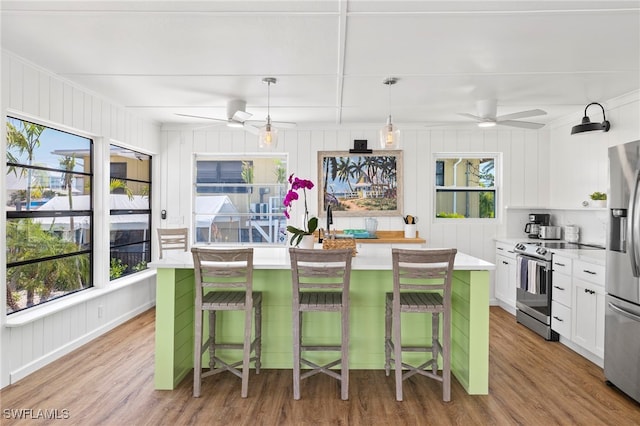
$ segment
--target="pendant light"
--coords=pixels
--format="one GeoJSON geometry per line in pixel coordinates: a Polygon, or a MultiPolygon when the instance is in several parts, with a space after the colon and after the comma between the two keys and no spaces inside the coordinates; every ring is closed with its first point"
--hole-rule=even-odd
{"type": "Polygon", "coordinates": [[[605,113],[603,106],[598,103],[594,102],[587,105],[585,109],[581,124],[574,126],[571,131],[571,135],[579,133],[593,131],[601,131],[608,132],[610,128],[610,122],[606,120],[605,113]],[[602,109],[603,119],[603,123],[592,123],[587,115],[587,109],[593,105],[598,105],[602,109]]]}
{"type": "Polygon", "coordinates": [[[267,150],[276,148],[278,139],[278,130],[271,125],[270,110],[270,84],[277,84],[277,79],[272,77],[266,77],[262,79],[262,82],[267,84],[268,88],[268,92],[267,109],[268,107],[266,123],[259,131],[259,148],[267,150]]]}
{"type": "Polygon", "coordinates": [[[392,119],[390,110],[391,100],[391,86],[397,83],[398,79],[394,77],[389,77],[382,82],[388,86],[388,117],[386,123],[382,129],[380,129],[379,136],[380,145],[381,149],[396,149],[399,147],[400,139],[400,130],[392,124],[392,119]]]}

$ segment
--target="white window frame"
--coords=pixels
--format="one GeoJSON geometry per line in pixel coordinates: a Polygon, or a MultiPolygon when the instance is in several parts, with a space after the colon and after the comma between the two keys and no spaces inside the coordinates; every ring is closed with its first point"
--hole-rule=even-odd
{"type": "Polygon", "coordinates": [[[431,175],[432,183],[432,211],[431,215],[433,223],[456,223],[456,221],[467,223],[494,223],[500,220],[502,201],[502,153],[498,152],[441,152],[433,154],[432,163],[433,167],[431,175]],[[437,217],[437,196],[438,190],[455,188],[455,190],[460,192],[469,191],[475,192],[482,191],[477,187],[455,186],[436,186],[436,179],[435,175],[436,167],[436,162],[445,159],[451,159],[455,158],[468,159],[490,158],[494,158],[494,186],[490,188],[482,188],[494,191],[494,218],[441,218],[437,217]]]}
{"type": "MultiPolygon", "coordinates": [[[[262,158],[267,159],[282,159],[285,170],[283,189],[283,195],[288,189],[289,185],[287,181],[289,157],[287,153],[271,152],[262,153],[226,153],[222,154],[202,153],[194,153],[192,161],[193,174],[192,179],[191,238],[192,245],[224,244],[237,245],[244,245],[248,244],[265,246],[270,245],[282,246],[287,244],[286,223],[283,216],[282,223],[275,224],[269,212],[263,213],[239,212],[242,222],[255,220],[261,223],[269,228],[264,228],[262,234],[264,238],[271,237],[272,241],[255,241],[250,236],[248,241],[242,241],[239,235],[238,241],[213,240],[215,241],[199,241],[197,218],[202,212],[196,212],[197,182],[197,161],[234,161],[253,160],[262,158]]],[[[251,184],[241,183],[230,183],[225,185],[236,187],[246,186],[255,188],[253,194],[259,194],[259,187],[278,186],[270,183],[255,181],[251,184]]],[[[249,232],[252,233],[253,227],[249,227],[249,232]]],[[[252,203],[255,197],[251,195],[252,203]]],[[[285,206],[280,206],[283,212],[285,206]]]]}

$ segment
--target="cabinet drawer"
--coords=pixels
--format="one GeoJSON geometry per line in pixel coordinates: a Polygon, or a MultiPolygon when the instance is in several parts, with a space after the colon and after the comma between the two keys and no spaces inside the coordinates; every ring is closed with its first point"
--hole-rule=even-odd
{"type": "Polygon", "coordinates": [[[551,321],[552,329],[557,332],[564,337],[571,339],[571,309],[561,304],[556,302],[552,302],[552,307],[551,314],[552,316],[551,321]]]}
{"type": "Polygon", "coordinates": [[[554,272],[559,272],[568,275],[572,275],[572,259],[554,254],[552,262],[552,268],[554,272]]]}
{"type": "Polygon", "coordinates": [[[496,254],[497,254],[510,258],[515,259],[516,255],[514,251],[514,246],[515,245],[506,243],[500,242],[496,242],[496,254]]]}
{"type": "Polygon", "coordinates": [[[571,277],[568,275],[561,274],[554,271],[552,279],[552,299],[557,302],[569,307],[572,305],[572,300],[571,296],[572,292],[572,286],[571,277]]]}
{"type": "Polygon", "coordinates": [[[605,268],[604,266],[586,262],[578,260],[573,261],[573,276],[582,280],[603,286],[605,282],[605,268]]]}

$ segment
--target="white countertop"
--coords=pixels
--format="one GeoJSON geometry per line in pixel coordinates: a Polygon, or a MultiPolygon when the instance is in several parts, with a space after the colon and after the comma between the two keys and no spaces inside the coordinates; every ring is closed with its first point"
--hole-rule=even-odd
{"type": "MultiPolygon", "coordinates": [[[[254,247],[254,269],[290,269],[290,264],[288,248],[282,247],[254,247]]],[[[391,251],[389,248],[388,253],[384,252],[376,251],[370,253],[360,252],[353,258],[352,266],[352,270],[391,270],[391,251]]],[[[193,268],[193,260],[190,252],[169,251],[165,253],[164,258],[155,261],[148,264],[149,268],[193,268]]],[[[491,263],[464,253],[458,252],[455,259],[454,270],[495,270],[495,265],[491,263]]]]}
{"type": "MultiPolygon", "coordinates": [[[[605,266],[606,262],[606,249],[555,249],[548,248],[552,253],[571,258],[585,261],[600,265],[605,266]]],[[[516,243],[523,242],[529,242],[534,243],[540,241],[536,239],[519,238],[505,237],[494,237],[495,241],[515,246],[516,243]]],[[[552,241],[564,242],[564,240],[554,240],[552,241]]]]}

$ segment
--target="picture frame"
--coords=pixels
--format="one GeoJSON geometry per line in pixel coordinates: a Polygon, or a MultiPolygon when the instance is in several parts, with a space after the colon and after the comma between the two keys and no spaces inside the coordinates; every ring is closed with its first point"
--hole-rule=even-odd
{"type": "Polygon", "coordinates": [[[332,215],[337,216],[366,217],[371,216],[401,216],[403,211],[403,159],[401,150],[381,150],[370,153],[352,153],[345,151],[319,151],[317,168],[318,172],[318,206],[319,212],[326,211],[327,205],[332,205],[332,215]]]}

